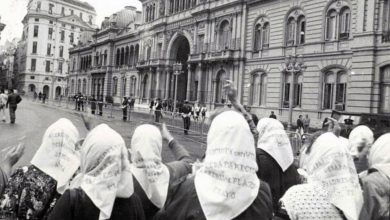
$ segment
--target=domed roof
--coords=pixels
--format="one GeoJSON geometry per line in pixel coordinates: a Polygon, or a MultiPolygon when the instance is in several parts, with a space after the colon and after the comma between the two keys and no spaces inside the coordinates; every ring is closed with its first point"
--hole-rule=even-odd
{"type": "Polygon", "coordinates": [[[135,7],[131,6],[126,6],[125,8],[118,12],[110,16],[109,21],[111,25],[111,26],[119,28],[125,28],[130,23],[136,21],[137,15],[137,10],[135,7]]]}

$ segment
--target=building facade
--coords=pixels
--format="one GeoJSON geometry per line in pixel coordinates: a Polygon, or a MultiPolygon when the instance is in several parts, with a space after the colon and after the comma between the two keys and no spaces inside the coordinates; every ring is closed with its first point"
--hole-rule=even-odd
{"type": "Polygon", "coordinates": [[[79,34],[83,31],[93,31],[97,27],[94,25],[96,14],[94,8],[88,4],[77,0],[30,0],[27,7],[27,13],[23,20],[24,27],[21,41],[19,44],[18,53],[19,65],[18,69],[19,73],[19,90],[31,95],[33,92],[46,94],[48,98],[57,98],[66,94],[69,59],[69,48],[77,44],[82,36],[79,34]]]}
{"type": "MultiPolygon", "coordinates": [[[[113,97],[117,103],[124,96],[135,96],[140,103],[148,103],[152,98],[172,99],[176,96],[179,101],[187,100],[206,105],[210,109],[223,105],[227,99],[222,87],[226,79],[233,80],[237,88],[240,101],[252,107],[252,111],[262,117],[268,116],[273,110],[283,122],[287,120],[289,105],[293,106],[293,118],[307,114],[311,119],[313,126],[319,126],[324,119],[330,115],[332,110],[390,114],[390,10],[390,0],[316,0],[306,1],[300,0],[272,1],[250,0],[246,1],[228,0],[213,1],[201,0],[143,0],[142,22],[134,30],[125,26],[118,28],[117,33],[100,31],[94,39],[105,36],[113,39],[103,45],[109,48],[107,68],[99,72],[100,83],[87,80],[87,87],[101,89],[100,97],[113,97]],[[292,75],[285,70],[286,57],[301,55],[306,68],[292,75]],[[178,62],[182,67],[179,72],[174,68],[178,62]],[[293,102],[289,103],[290,92],[293,96],[293,102]],[[138,52],[132,57],[131,48],[138,52]]],[[[84,47],[77,47],[71,53],[78,63],[84,47]]],[[[93,63],[84,70],[95,76],[94,69],[98,67],[93,63]]],[[[70,79],[82,75],[77,67],[70,79]]],[[[94,61],[96,54],[93,50],[89,54],[94,61]]],[[[93,89],[86,95],[96,95],[93,89]]]]}

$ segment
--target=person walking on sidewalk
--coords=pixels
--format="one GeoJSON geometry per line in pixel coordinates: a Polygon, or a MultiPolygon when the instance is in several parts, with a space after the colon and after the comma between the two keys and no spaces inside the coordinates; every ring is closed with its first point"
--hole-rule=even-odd
{"type": "Polygon", "coordinates": [[[10,118],[10,123],[13,124],[15,123],[15,117],[16,119],[15,112],[17,108],[17,104],[19,104],[22,100],[22,99],[19,95],[14,93],[12,89],[8,91],[11,93],[8,95],[8,99],[6,105],[7,109],[9,106],[10,118]]]}
{"type": "Polygon", "coordinates": [[[306,114],[304,119],[303,120],[304,133],[308,133],[309,131],[310,123],[310,119],[308,115],[309,114],[306,114]]]}
{"type": "Polygon", "coordinates": [[[7,100],[8,100],[8,96],[5,94],[4,89],[1,89],[0,94],[0,114],[2,111],[3,116],[2,117],[2,121],[5,122],[6,122],[6,112],[5,112],[7,100]]]}

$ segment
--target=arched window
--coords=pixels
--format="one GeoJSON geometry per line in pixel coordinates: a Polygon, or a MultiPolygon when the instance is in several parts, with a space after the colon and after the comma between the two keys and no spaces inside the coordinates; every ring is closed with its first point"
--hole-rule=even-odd
{"type": "Polygon", "coordinates": [[[134,96],[138,95],[136,93],[137,80],[135,76],[132,76],[130,79],[130,96],[134,96]]]}
{"type": "Polygon", "coordinates": [[[119,78],[115,77],[113,79],[113,96],[117,96],[118,94],[118,79],[119,78]]]}
{"type": "MultiPolygon", "coordinates": [[[[294,77],[294,81],[293,98],[293,107],[301,107],[302,95],[303,76],[304,75],[300,74],[294,77]]],[[[282,105],[285,109],[289,107],[290,99],[289,101],[290,96],[290,92],[291,80],[292,75],[289,73],[285,73],[284,75],[284,79],[283,94],[282,105]]]]}
{"type": "Polygon", "coordinates": [[[219,46],[220,50],[230,49],[230,44],[231,30],[230,25],[228,21],[224,20],[220,25],[219,30],[219,46]]]}
{"type": "Polygon", "coordinates": [[[130,54],[129,48],[130,47],[126,46],[125,53],[125,59],[124,64],[127,65],[129,64],[129,54],[130,56],[129,52],[130,54]]]}
{"type": "Polygon", "coordinates": [[[107,50],[105,50],[104,53],[104,66],[106,66],[107,62],[107,50]]]}
{"type": "Polygon", "coordinates": [[[129,64],[131,65],[134,65],[134,46],[132,45],[130,47],[129,64]]]}
{"type": "Polygon", "coordinates": [[[124,65],[125,55],[124,48],[121,48],[120,64],[120,65],[124,65]]]}
{"type": "Polygon", "coordinates": [[[96,52],[95,61],[95,66],[99,66],[99,59],[100,57],[99,52],[96,52]]]}
{"type": "Polygon", "coordinates": [[[73,78],[71,81],[71,93],[74,94],[75,92],[75,84],[74,86],[75,82],[73,78]]]}
{"type": "Polygon", "coordinates": [[[384,113],[390,113],[390,65],[381,69],[381,112],[384,113]]]}
{"type": "Polygon", "coordinates": [[[351,12],[347,2],[343,0],[339,1],[336,1],[329,5],[326,12],[325,25],[325,40],[331,41],[334,40],[348,40],[350,37],[351,12]]]}
{"type": "Polygon", "coordinates": [[[81,79],[78,79],[77,91],[78,93],[82,91],[81,88],[81,79]]]}
{"type": "Polygon", "coordinates": [[[288,14],[286,24],[286,44],[287,46],[300,45],[305,43],[306,25],[306,21],[305,16],[302,10],[300,9],[295,9],[288,14]]]}
{"type": "Polygon", "coordinates": [[[385,0],[383,4],[383,9],[382,26],[383,34],[382,38],[382,42],[390,42],[390,0],[385,0]]]}
{"type": "Polygon", "coordinates": [[[344,70],[336,69],[331,69],[326,72],[324,76],[323,91],[323,109],[334,109],[342,111],[345,110],[346,103],[347,85],[348,77],[347,79],[347,74],[344,70]]]}
{"type": "Polygon", "coordinates": [[[264,106],[266,103],[266,91],[267,79],[267,75],[264,73],[256,73],[252,75],[251,96],[251,105],[256,106],[264,106]]]}
{"type": "Polygon", "coordinates": [[[215,101],[215,103],[224,103],[226,101],[224,92],[223,88],[225,80],[226,80],[226,72],[224,70],[220,70],[217,75],[215,86],[216,86],[215,101]]]}
{"type": "Polygon", "coordinates": [[[120,50],[118,47],[116,54],[116,66],[119,66],[120,64],[120,50]]]}
{"type": "Polygon", "coordinates": [[[258,20],[255,24],[254,35],[254,51],[256,52],[264,48],[268,48],[269,46],[269,41],[270,27],[269,22],[267,22],[262,16],[262,18],[258,20]]]}
{"type": "Polygon", "coordinates": [[[122,94],[121,95],[122,97],[126,96],[126,89],[127,83],[127,79],[128,78],[124,77],[122,79],[122,93],[121,91],[122,94]]]}
{"type": "Polygon", "coordinates": [[[86,89],[87,85],[87,80],[85,79],[83,79],[82,90],[82,94],[86,95],[86,91],[87,87],[86,89]]]}
{"type": "Polygon", "coordinates": [[[135,50],[134,57],[135,55],[134,62],[135,60],[134,65],[136,65],[137,64],[139,56],[139,47],[138,43],[135,47],[135,50]]]}

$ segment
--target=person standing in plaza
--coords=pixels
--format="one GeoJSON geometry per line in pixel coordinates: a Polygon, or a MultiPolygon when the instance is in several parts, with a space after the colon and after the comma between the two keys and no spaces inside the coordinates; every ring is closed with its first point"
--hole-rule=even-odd
{"type": "Polygon", "coordinates": [[[91,114],[93,114],[94,115],[96,110],[97,104],[96,103],[96,99],[93,97],[91,97],[90,100],[91,114]]]}
{"type": "Polygon", "coordinates": [[[161,101],[162,100],[158,98],[156,101],[155,108],[155,122],[159,123],[160,118],[162,118],[162,114],[161,111],[163,107],[161,101]]]}
{"type": "Polygon", "coordinates": [[[6,104],[8,99],[8,95],[5,94],[4,89],[1,89],[0,94],[0,114],[2,111],[3,116],[2,117],[2,121],[5,122],[6,122],[6,112],[5,114],[6,104]]]}
{"type": "Polygon", "coordinates": [[[123,117],[123,121],[127,121],[127,115],[128,103],[128,99],[127,97],[123,97],[122,105],[121,109],[122,107],[123,117]]]}
{"type": "Polygon", "coordinates": [[[277,119],[276,114],[275,116],[274,111],[271,111],[271,116],[270,114],[269,118],[277,119]]]}
{"type": "Polygon", "coordinates": [[[150,110],[150,114],[153,114],[153,112],[154,108],[153,110],[155,103],[153,99],[152,99],[149,106],[150,110]]]}
{"type": "Polygon", "coordinates": [[[299,118],[297,120],[297,133],[301,134],[302,135],[304,130],[304,126],[302,118],[302,115],[299,115],[299,118]]]}
{"type": "Polygon", "coordinates": [[[41,101],[42,97],[42,93],[40,91],[38,95],[39,101],[41,101]]]}
{"type": "Polygon", "coordinates": [[[257,126],[257,125],[259,121],[259,120],[256,114],[251,113],[251,107],[247,105],[244,105],[244,109],[252,116],[252,119],[255,125],[257,126]]]}
{"type": "Polygon", "coordinates": [[[13,124],[15,123],[15,117],[16,119],[15,112],[17,108],[17,104],[18,104],[22,101],[22,97],[21,99],[20,95],[14,93],[12,89],[10,91],[9,89],[8,101],[7,99],[6,108],[10,107],[9,108],[10,116],[10,123],[13,124]]]}
{"type": "Polygon", "coordinates": [[[46,93],[43,93],[42,98],[43,103],[44,105],[47,97],[46,93]]]}
{"type": "Polygon", "coordinates": [[[206,116],[207,109],[206,105],[204,105],[202,106],[200,111],[201,111],[202,120],[205,120],[206,116]]]}
{"type": "Polygon", "coordinates": [[[304,119],[303,120],[304,133],[308,133],[309,131],[310,123],[310,119],[308,115],[309,114],[306,114],[304,119]]]}
{"type": "Polygon", "coordinates": [[[188,130],[190,129],[191,119],[190,120],[191,115],[191,111],[192,109],[188,101],[185,101],[185,103],[181,109],[182,116],[183,120],[184,128],[184,134],[188,135],[188,130]]]}
{"type": "Polygon", "coordinates": [[[33,97],[34,99],[34,103],[36,101],[37,97],[38,96],[36,92],[34,92],[33,97]]]}

